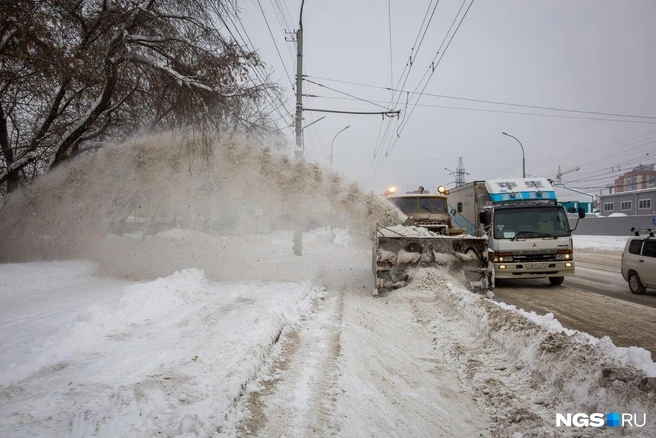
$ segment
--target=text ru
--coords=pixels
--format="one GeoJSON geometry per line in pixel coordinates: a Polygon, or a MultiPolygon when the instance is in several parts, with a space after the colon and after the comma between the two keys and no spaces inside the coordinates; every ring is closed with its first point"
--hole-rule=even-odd
{"type": "Polygon", "coordinates": [[[604,425],[608,427],[644,427],[646,424],[646,414],[624,413],[613,412],[604,414],[600,413],[594,413],[589,415],[584,413],[569,414],[556,414],[556,426],[575,427],[603,427],[604,425]]]}

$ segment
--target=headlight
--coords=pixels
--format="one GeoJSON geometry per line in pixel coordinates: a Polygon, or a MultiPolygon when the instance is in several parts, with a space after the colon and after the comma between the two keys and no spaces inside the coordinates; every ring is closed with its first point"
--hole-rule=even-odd
{"type": "Polygon", "coordinates": [[[558,260],[571,260],[573,259],[573,255],[571,250],[566,250],[564,251],[559,251],[556,255],[555,259],[558,260]]]}
{"type": "Polygon", "coordinates": [[[394,195],[397,191],[397,187],[394,186],[390,186],[389,188],[385,190],[385,195],[388,196],[394,195]]]}
{"type": "Polygon", "coordinates": [[[512,253],[495,253],[494,260],[495,263],[508,262],[512,262],[514,259],[512,253]]]}

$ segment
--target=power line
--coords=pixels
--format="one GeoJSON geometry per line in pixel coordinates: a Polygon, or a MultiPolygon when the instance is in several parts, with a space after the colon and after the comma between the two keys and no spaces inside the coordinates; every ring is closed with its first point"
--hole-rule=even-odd
{"type": "MultiPolygon", "coordinates": [[[[282,107],[293,122],[293,118],[291,114],[287,109],[284,103],[275,93],[270,93],[269,90],[265,89],[265,95],[270,99],[267,103],[273,108],[277,108],[276,111],[283,121],[286,118],[280,113],[278,108],[282,107]],[[277,99],[282,105],[278,106],[274,103],[277,99]]],[[[264,84],[273,87],[273,85],[270,81],[265,73],[260,72],[261,67],[254,64],[249,59],[249,63],[258,79],[264,84]]],[[[234,29],[241,38],[241,43],[247,50],[255,52],[254,46],[248,44],[231,17],[230,13],[226,14],[234,29]]],[[[240,43],[240,42],[230,28],[217,7],[217,6],[212,5],[219,19],[231,35],[235,42],[240,43]]],[[[250,38],[238,17],[237,18],[250,43],[250,38]]],[[[286,121],[284,125],[291,129],[291,127],[286,121]]],[[[251,77],[248,78],[255,84],[251,77]]]]}
{"type": "MultiPolygon", "coordinates": [[[[656,117],[652,116],[627,115],[625,114],[578,110],[563,108],[534,105],[512,103],[499,101],[495,101],[471,98],[445,95],[428,93],[423,93],[424,96],[434,97],[475,102],[480,103],[501,105],[537,109],[585,114],[630,118],[656,120],[656,117]]],[[[418,94],[413,91],[399,90],[386,87],[348,81],[308,75],[304,75],[307,77],[326,81],[330,81],[365,87],[410,94],[418,94]]],[[[607,120],[605,119],[589,119],[592,120],[607,120]]]]}
{"type": "MultiPolygon", "coordinates": [[[[404,120],[397,133],[397,137],[390,144],[378,167],[377,173],[379,172],[387,158],[400,138],[400,133],[404,130],[425,90],[436,69],[440,63],[465,19],[475,0],[471,0],[470,4],[465,11],[456,28],[452,34],[443,52],[440,55],[440,50],[443,44],[440,46],[429,68],[431,72],[413,106],[408,115],[404,120]],[[439,54],[439,58],[435,64],[435,62],[439,54]]],[[[454,20],[449,30],[445,36],[444,42],[458,17],[462,8],[466,2],[465,0],[454,20]]],[[[418,88],[424,78],[421,79],[418,88]]]]}
{"type": "MultiPolygon", "coordinates": [[[[587,156],[593,153],[598,156],[601,151],[608,149],[616,149],[620,147],[624,148],[635,143],[646,140],[644,137],[653,136],[656,132],[656,131],[652,131],[652,132],[629,138],[609,143],[602,146],[595,146],[585,149],[580,150],[572,154],[560,155],[554,159],[546,160],[535,163],[536,164],[541,164],[555,162],[561,162],[563,159],[577,157],[582,155],[587,156]]],[[[644,143],[643,145],[647,145],[655,138],[651,138],[648,143],[644,143]]],[[[527,142],[527,144],[531,144],[531,142],[527,142]]]]}
{"type": "Polygon", "coordinates": [[[287,7],[287,2],[286,4],[284,0],[282,0],[282,3],[285,7],[284,11],[280,5],[280,1],[276,0],[276,4],[277,2],[279,9],[280,7],[280,12],[284,17],[285,22],[289,27],[290,29],[294,26],[288,23],[294,23],[294,20],[292,20],[292,14],[289,13],[289,9],[287,7]],[[284,14],[284,12],[287,12],[287,15],[284,14]]]}
{"type": "Polygon", "coordinates": [[[279,1],[280,0],[271,0],[271,2],[274,7],[274,11],[276,11],[277,17],[278,15],[283,23],[282,28],[284,30],[288,29],[292,29],[292,24],[291,16],[285,14],[283,9],[279,1]]]}
{"type": "Polygon", "coordinates": [[[260,0],[257,0],[260,10],[264,19],[270,35],[274,44],[276,51],[283,66],[283,68],[290,83],[293,88],[293,82],[287,69],[284,60],[283,60],[277,44],[275,38],[271,29],[267,18],[262,7],[260,0]]]}
{"type": "MultiPolygon", "coordinates": [[[[625,173],[630,171],[638,165],[642,165],[646,157],[642,156],[632,160],[622,163],[618,166],[616,166],[618,170],[612,170],[611,172],[599,173],[596,175],[585,178],[580,178],[574,179],[568,180],[573,183],[577,183],[594,182],[602,180],[607,180],[610,178],[614,178],[621,177],[625,173]],[[624,166],[624,171],[619,170],[624,166]]],[[[649,163],[646,165],[650,165],[649,163]]]]}
{"type": "Polygon", "coordinates": [[[393,86],[393,60],[392,37],[392,27],[391,4],[391,0],[388,0],[388,15],[389,37],[389,45],[390,67],[390,85],[393,86]]]}
{"type": "MultiPolygon", "coordinates": [[[[284,35],[291,33],[288,29],[292,29],[293,27],[288,20],[278,0],[270,0],[272,5],[279,25],[284,35]]],[[[293,50],[289,44],[287,44],[287,54],[291,63],[294,64],[295,60],[295,56],[293,50]]],[[[287,37],[285,37],[285,41],[288,42],[287,37]]]]}
{"type": "Polygon", "coordinates": [[[303,111],[325,112],[328,113],[352,114],[371,115],[381,115],[391,117],[398,115],[399,111],[372,112],[349,111],[337,110],[318,109],[308,108],[303,108],[303,111]]]}
{"type": "MultiPolygon", "coordinates": [[[[472,108],[442,105],[422,104],[416,103],[412,106],[416,106],[429,108],[448,109],[468,111],[483,112],[520,115],[544,117],[570,119],[615,122],[623,123],[646,124],[656,124],[656,117],[654,121],[641,120],[621,120],[609,118],[589,117],[582,117],[570,115],[549,114],[541,113],[535,113],[515,111],[508,111],[488,109],[478,108],[472,108]]],[[[337,97],[315,95],[311,97],[330,99],[341,99],[337,97]]],[[[326,86],[323,87],[340,93],[348,95],[348,94],[326,86]]],[[[366,102],[373,103],[384,103],[384,101],[371,100],[366,102]]],[[[364,100],[357,98],[353,100],[364,100]]]]}
{"type": "MultiPolygon", "coordinates": [[[[431,0],[426,11],[413,45],[411,48],[410,55],[400,76],[396,87],[404,88],[408,79],[414,63],[413,54],[415,59],[418,55],[426,33],[430,25],[439,1],[435,5],[427,23],[426,22],[433,0],[431,0]],[[424,23],[427,26],[424,28],[424,23]],[[401,85],[401,80],[404,83],[401,85]],[[422,35],[420,42],[420,35],[422,35]],[[419,44],[417,45],[418,40],[419,44]]],[[[392,122],[388,121],[384,132],[381,139],[382,128],[384,121],[381,120],[375,145],[374,152],[370,165],[369,175],[375,166],[376,159],[386,141],[392,122]]],[[[390,107],[397,107],[401,96],[401,92],[396,99],[396,102],[392,105],[394,101],[396,92],[393,92],[388,105],[390,107]]],[[[395,120],[395,128],[399,123],[399,119],[395,120]]]]}
{"type": "MultiPolygon", "coordinates": [[[[389,107],[386,107],[365,99],[352,95],[348,93],[344,92],[338,90],[319,83],[313,81],[308,79],[304,79],[308,82],[316,85],[323,88],[348,96],[353,99],[356,100],[371,104],[372,105],[389,110],[389,107]]],[[[314,95],[310,97],[320,98],[321,96],[314,95]]]]}

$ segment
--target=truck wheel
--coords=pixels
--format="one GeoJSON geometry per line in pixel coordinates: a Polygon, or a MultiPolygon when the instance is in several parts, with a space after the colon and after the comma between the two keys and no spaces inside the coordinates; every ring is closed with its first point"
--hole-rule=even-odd
{"type": "Polygon", "coordinates": [[[551,285],[555,286],[562,285],[564,281],[564,277],[549,277],[549,281],[551,285]]]}
{"type": "Polygon", "coordinates": [[[640,279],[637,273],[633,272],[629,275],[628,281],[629,287],[632,293],[635,294],[644,294],[646,290],[645,286],[642,284],[640,279]]]}

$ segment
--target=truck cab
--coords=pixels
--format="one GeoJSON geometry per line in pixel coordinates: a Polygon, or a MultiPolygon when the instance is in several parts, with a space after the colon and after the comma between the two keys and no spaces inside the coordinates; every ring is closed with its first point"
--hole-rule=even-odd
{"type": "Polygon", "coordinates": [[[448,192],[444,187],[440,186],[437,194],[430,194],[422,190],[403,194],[399,194],[394,191],[387,191],[387,200],[401,210],[408,218],[404,225],[413,225],[425,228],[436,233],[446,235],[457,235],[464,231],[460,228],[453,228],[448,206],[448,192]]]}
{"type": "Polygon", "coordinates": [[[512,179],[477,181],[452,190],[452,201],[455,201],[459,215],[455,220],[462,220],[468,230],[478,236],[486,235],[489,239],[489,249],[494,253],[489,257],[494,264],[495,280],[548,278],[552,285],[561,285],[565,277],[574,274],[573,246],[570,228],[566,212],[562,205],[558,204],[555,191],[547,178],[510,178],[512,179]]]}
{"type": "Polygon", "coordinates": [[[500,280],[517,278],[548,278],[552,285],[561,285],[565,276],[574,275],[573,245],[566,210],[558,204],[551,184],[546,180],[535,179],[528,184],[524,181],[488,181],[486,186],[491,202],[481,213],[481,220],[490,238],[490,249],[494,251],[492,259],[495,265],[495,278],[500,280]]]}
{"type": "Polygon", "coordinates": [[[495,239],[510,239],[514,240],[530,238],[550,238],[567,237],[571,235],[571,231],[565,210],[561,207],[557,205],[549,206],[515,205],[517,206],[510,205],[506,206],[500,206],[495,209],[490,231],[495,239]]]}

